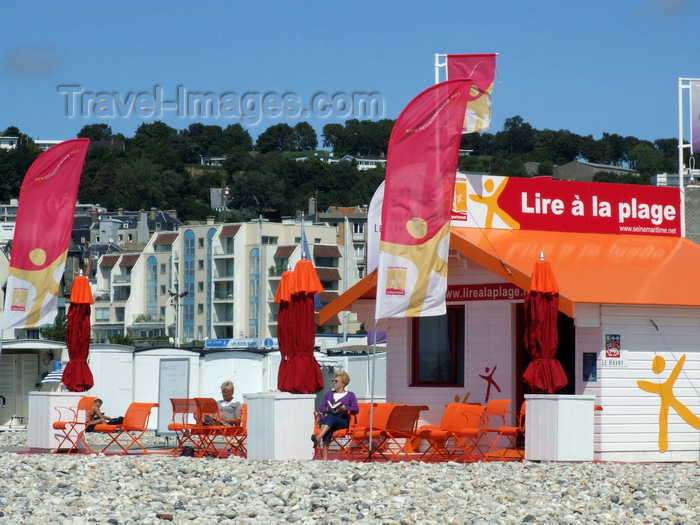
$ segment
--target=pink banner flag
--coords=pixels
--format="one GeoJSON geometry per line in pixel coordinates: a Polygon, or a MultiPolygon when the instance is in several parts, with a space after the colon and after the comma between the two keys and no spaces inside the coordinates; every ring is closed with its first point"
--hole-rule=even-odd
{"type": "Polygon", "coordinates": [[[408,317],[441,315],[445,313],[445,300],[450,221],[463,120],[471,85],[471,80],[464,79],[439,83],[424,91],[409,103],[395,123],[389,141],[378,270],[376,317],[408,317]]]}
{"type": "Polygon", "coordinates": [[[491,128],[491,99],[494,83],[496,64],[496,53],[490,54],[469,54],[447,55],[447,80],[453,80],[467,78],[473,80],[464,124],[464,133],[480,132],[491,128]]]}
{"type": "Polygon", "coordinates": [[[692,81],[690,85],[691,125],[690,129],[691,135],[691,154],[700,153],[700,81],[692,81]]]}
{"type": "Polygon", "coordinates": [[[5,299],[4,328],[31,327],[52,323],[56,317],[60,281],[65,267],[80,180],[88,145],[90,139],[74,139],[57,144],[40,155],[29,168],[21,188],[10,261],[10,268],[5,299]]]}

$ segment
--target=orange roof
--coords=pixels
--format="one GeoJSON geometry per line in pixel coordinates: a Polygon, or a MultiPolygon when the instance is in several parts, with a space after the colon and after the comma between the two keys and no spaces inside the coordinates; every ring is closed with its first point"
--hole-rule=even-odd
{"type": "Polygon", "coordinates": [[[347,309],[353,303],[358,299],[367,298],[375,298],[376,292],[377,274],[376,270],[366,276],[348,290],[325,306],[319,312],[319,324],[323,325],[329,320],[333,318],[340,312],[347,309]]]}
{"type": "MultiPolygon", "coordinates": [[[[550,264],[559,289],[561,311],[574,318],[575,303],[638,305],[700,306],[700,279],[688,270],[700,266],[700,246],[684,238],[540,231],[463,228],[451,228],[451,248],[508,281],[525,290],[530,287],[533,270],[541,252],[550,264]]],[[[371,274],[321,310],[321,319],[327,319],[347,308],[357,299],[375,296],[376,278],[368,279],[375,274],[371,274]]]]}

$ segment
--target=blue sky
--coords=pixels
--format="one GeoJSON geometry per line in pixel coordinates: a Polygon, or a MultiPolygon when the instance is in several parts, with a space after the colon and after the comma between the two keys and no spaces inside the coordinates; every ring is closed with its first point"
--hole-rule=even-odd
{"type": "MultiPolygon", "coordinates": [[[[249,115],[270,114],[254,125],[245,124],[254,138],[271,125],[284,122],[292,126],[307,116],[292,113],[275,116],[276,96],[293,95],[294,107],[308,107],[316,94],[340,95],[341,102],[356,93],[373,93],[381,95],[383,117],[395,119],[411,99],[434,82],[434,53],[498,53],[492,132],[500,131],[506,118],[518,115],[537,129],[564,129],[598,138],[605,132],[651,140],[678,136],[678,77],[700,78],[700,30],[700,3],[695,0],[617,0],[569,2],[558,0],[514,0],[421,2],[415,1],[291,2],[260,0],[255,2],[189,1],[57,2],[53,1],[4,2],[0,23],[0,131],[12,125],[36,139],[65,139],[74,137],[85,124],[106,123],[115,131],[132,137],[140,123],[153,121],[153,110],[134,111],[138,92],[155,99],[157,89],[166,102],[175,101],[179,91],[213,94],[215,100],[223,100],[226,94],[248,95],[249,115]],[[99,106],[100,116],[86,103],[81,106],[71,93],[83,91],[82,101],[105,93],[99,106]],[[272,94],[267,112],[261,112],[261,95],[272,94]]],[[[235,105],[218,118],[184,110],[173,105],[161,111],[163,121],[179,130],[195,122],[225,126],[239,122],[235,105]]],[[[328,122],[343,122],[342,116],[308,117],[318,134],[328,122]]]]}

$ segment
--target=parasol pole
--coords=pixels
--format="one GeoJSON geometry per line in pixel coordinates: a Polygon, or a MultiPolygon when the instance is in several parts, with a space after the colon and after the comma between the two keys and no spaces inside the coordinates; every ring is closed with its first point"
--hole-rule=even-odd
{"type": "MultiPolygon", "coordinates": [[[[264,289],[263,284],[263,218],[262,214],[259,214],[259,248],[258,269],[259,273],[258,294],[258,315],[257,338],[257,345],[258,349],[262,349],[262,336],[264,308],[263,299],[265,295],[263,292],[264,289]]],[[[267,279],[265,279],[265,284],[267,284],[267,279]]]]}
{"type": "Polygon", "coordinates": [[[372,354],[372,359],[370,365],[370,407],[369,430],[369,459],[371,462],[373,451],[373,421],[374,409],[373,411],[374,403],[375,383],[376,361],[376,353],[377,335],[376,337],[378,321],[375,317],[374,328],[374,337],[372,354]]]}
{"type": "MultiPolygon", "coordinates": [[[[343,293],[347,292],[348,288],[348,257],[349,223],[346,213],[344,219],[344,250],[343,263],[344,267],[343,272],[343,293]]],[[[348,342],[348,310],[343,310],[343,341],[348,342]]]]}

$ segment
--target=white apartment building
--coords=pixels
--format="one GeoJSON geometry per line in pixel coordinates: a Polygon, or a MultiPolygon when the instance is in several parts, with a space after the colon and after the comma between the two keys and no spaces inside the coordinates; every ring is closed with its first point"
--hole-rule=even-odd
{"type": "MultiPolygon", "coordinates": [[[[242,339],[259,340],[277,337],[277,305],[274,300],[282,272],[302,258],[301,223],[289,220],[279,224],[263,221],[237,224],[203,224],[182,226],[178,232],[164,232],[153,235],[141,253],[108,254],[101,257],[97,266],[93,331],[93,342],[103,342],[116,333],[137,337],[165,336],[182,345],[207,339],[242,339]]],[[[332,301],[342,288],[343,258],[336,242],[336,227],[307,223],[304,228],[310,252],[325,291],[320,297],[323,304],[332,301]]],[[[359,325],[351,323],[350,330],[356,331],[359,325]]],[[[339,321],[330,329],[339,330],[339,321]]]]}

